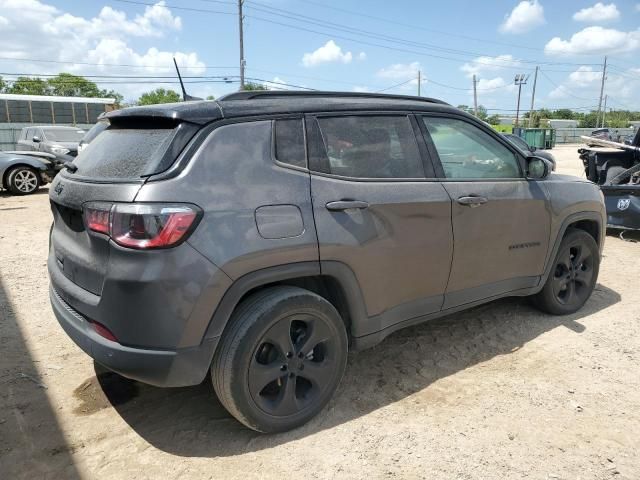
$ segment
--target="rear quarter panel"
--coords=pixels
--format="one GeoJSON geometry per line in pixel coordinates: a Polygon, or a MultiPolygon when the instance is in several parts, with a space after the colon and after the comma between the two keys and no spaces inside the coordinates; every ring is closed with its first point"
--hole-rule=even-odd
{"type": "Polygon", "coordinates": [[[174,202],[187,202],[197,204],[204,212],[201,222],[187,242],[195,248],[233,279],[260,269],[290,263],[318,260],[318,247],[310,196],[310,177],[308,172],[281,166],[274,161],[272,153],[272,124],[271,119],[222,125],[214,129],[203,142],[182,172],[177,177],[155,182],[150,180],[141,189],[135,201],[174,202]],[[289,223],[285,217],[276,218],[278,212],[298,212],[299,218],[292,218],[289,223]],[[257,222],[270,221],[269,229],[258,230],[257,222]],[[271,220],[260,213],[276,214],[271,220]],[[282,235],[273,231],[282,225],[282,235]],[[301,222],[302,228],[289,228],[301,222]],[[285,208],[269,208],[273,206],[282,206],[285,208]]]}

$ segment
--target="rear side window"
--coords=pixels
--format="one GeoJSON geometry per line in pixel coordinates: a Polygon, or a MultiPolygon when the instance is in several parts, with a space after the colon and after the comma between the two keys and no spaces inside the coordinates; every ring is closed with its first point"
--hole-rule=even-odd
{"type": "Polygon", "coordinates": [[[359,178],[424,178],[424,171],[412,127],[407,116],[363,116],[318,117],[319,124],[328,158],[329,173],[343,176],[359,178]]]}
{"type": "Polygon", "coordinates": [[[153,166],[157,165],[167,150],[173,138],[174,128],[152,128],[146,129],[109,127],[100,134],[84,148],[74,162],[78,169],[75,175],[92,178],[132,179],[140,177],[148,172],[153,166]]]}
{"type": "Polygon", "coordinates": [[[275,121],[275,156],[278,161],[292,165],[306,168],[306,164],[304,140],[303,125],[301,119],[284,119],[275,121]]]}

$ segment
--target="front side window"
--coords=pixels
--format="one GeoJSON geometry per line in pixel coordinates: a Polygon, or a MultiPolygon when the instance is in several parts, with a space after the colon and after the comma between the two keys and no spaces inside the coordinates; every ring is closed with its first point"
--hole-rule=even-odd
{"type": "Polygon", "coordinates": [[[458,119],[448,118],[429,117],[425,116],[423,120],[437,151],[446,178],[474,179],[487,178],[518,178],[522,177],[517,157],[513,152],[490,135],[470,123],[458,119]]]}
{"type": "Polygon", "coordinates": [[[318,122],[328,158],[329,173],[343,176],[359,178],[424,178],[424,172],[414,132],[407,116],[363,116],[318,117],[318,122]]]}

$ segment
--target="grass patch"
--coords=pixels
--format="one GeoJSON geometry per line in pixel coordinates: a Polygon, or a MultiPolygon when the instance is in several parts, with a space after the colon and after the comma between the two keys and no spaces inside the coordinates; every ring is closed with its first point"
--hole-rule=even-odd
{"type": "Polygon", "coordinates": [[[512,133],[513,126],[511,125],[504,124],[501,124],[497,125],[491,125],[493,129],[501,133],[512,133]]]}

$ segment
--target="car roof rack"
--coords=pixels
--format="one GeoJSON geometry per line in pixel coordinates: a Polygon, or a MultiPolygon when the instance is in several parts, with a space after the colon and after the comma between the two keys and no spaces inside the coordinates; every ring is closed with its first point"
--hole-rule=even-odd
{"type": "Polygon", "coordinates": [[[267,99],[280,98],[313,98],[322,97],[345,98],[359,98],[388,99],[405,100],[448,105],[450,105],[442,100],[426,97],[403,95],[384,94],[378,93],[356,92],[322,91],[262,91],[241,91],[228,94],[223,96],[218,99],[219,101],[242,100],[267,99]]]}

